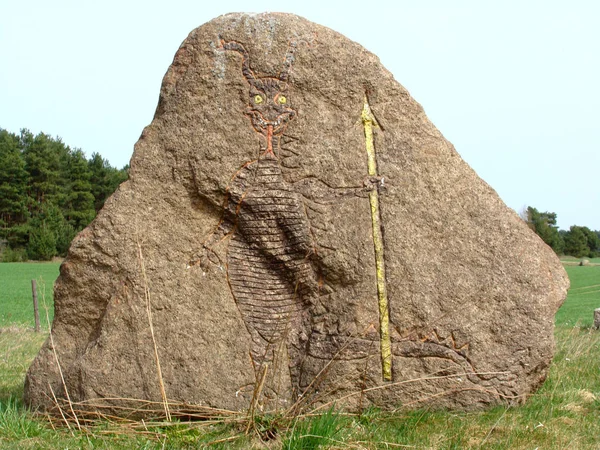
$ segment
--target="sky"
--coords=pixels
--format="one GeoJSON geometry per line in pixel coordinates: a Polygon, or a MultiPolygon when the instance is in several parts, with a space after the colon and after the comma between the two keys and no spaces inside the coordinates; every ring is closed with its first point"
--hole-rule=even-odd
{"type": "Polygon", "coordinates": [[[595,0],[545,1],[410,0],[346,1],[304,0],[293,2],[223,0],[219,1],[128,1],[0,0],[0,127],[16,133],[23,128],[60,137],[67,145],[83,149],[88,157],[96,151],[118,168],[128,163],[142,130],[153,118],[162,79],[180,44],[193,29],[226,12],[291,12],[342,33],[378,56],[383,64],[422,106],[434,125],[452,142],[464,160],[493,188],[508,206],[520,213],[526,206],[557,213],[559,226],[564,230],[575,224],[600,231],[600,2],[595,0]]]}

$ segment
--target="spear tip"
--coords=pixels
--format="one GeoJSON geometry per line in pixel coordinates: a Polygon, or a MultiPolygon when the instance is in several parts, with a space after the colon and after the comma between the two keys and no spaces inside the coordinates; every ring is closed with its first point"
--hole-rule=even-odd
{"type": "Polygon", "coordinates": [[[361,118],[364,124],[365,123],[370,123],[374,125],[374,126],[378,126],[377,121],[370,107],[367,96],[365,94],[364,100],[364,104],[363,109],[361,113],[361,118]]]}

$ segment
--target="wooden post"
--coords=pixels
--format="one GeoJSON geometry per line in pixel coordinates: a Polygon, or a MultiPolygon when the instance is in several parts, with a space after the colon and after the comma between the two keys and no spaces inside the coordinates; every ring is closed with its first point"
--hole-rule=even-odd
{"type": "Polygon", "coordinates": [[[31,280],[32,287],[33,301],[34,312],[35,326],[35,332],[40,332],[40,325],[39,310],[38,306],[37,287],[36,280],[31,280]]]}

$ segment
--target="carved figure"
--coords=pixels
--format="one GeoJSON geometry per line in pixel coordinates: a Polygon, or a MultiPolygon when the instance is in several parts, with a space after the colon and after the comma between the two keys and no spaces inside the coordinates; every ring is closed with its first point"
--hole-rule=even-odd
{"type": "Polygon", "coordinates": [[[274,360],[281,344],[287,344],[292,385],[297,387],[298,373],[310,331],[310,306],[320,294],[323,285],[319,275],[317,252],[302,196],[328,198],[330,202],[351,195],[367,195],[379,181],[379,177],[367,177],[363,186],[347,188],[332,188],[317,179],[309,178],[292,185],[284,181],[278,159],[281,138],[290,121],[296,116],[288,92],[288,82],[297,43],[292,41],[285,57],[283,68],[277,77],[257,77],[251,69],[249,55],[242,43],[221,41],[222,49],[238,52],[242,55],[242,73],[249,85],[247,114],[255,131],[261,136],[262,149],[258,160],[247,162],[234,176],[228,187],[223,216],[215,231],[203,244],[207,259],[212,261],[216,255],[212,250],[212,246],[230,236],[227,252],[227,275],[231,291],[252,339],[251,355],[257,379],[261,378],[264,368],[274,360]]]}
{"type": "Polygon", "coordinates": [[[222,42],[222,49],[236,51],[242,55],[242,72],[249,85],[249,100],[246,112],[255,131],[264,137],[264,148],[258,160],[246,163],[234,176],[228,187],[223,216],[217,228],[204,244],[205,249],[211,253],[211,246],[230,235],[227,256],[227,275],[231,291],[252,339],[251,356],[258,377],[264,367],[274,359],[278,345],[285,340],[288,344],[291,375],[295,378],[301,355],[301,341],[306,341],[306,335],[300,336],[302,316],[311,296],[318,295],[318,282],[310,261],[315,249],[301,198],[284,180],[274,149],[279,146],[279,140],[289,122],[295,117],[296,112],[292,107],[286,87],[296,45],[291,44],[285,59],[284,66],[278,77],[256,77],[250,67],[249,56],[243,45],[237,42],[222,42]]]}

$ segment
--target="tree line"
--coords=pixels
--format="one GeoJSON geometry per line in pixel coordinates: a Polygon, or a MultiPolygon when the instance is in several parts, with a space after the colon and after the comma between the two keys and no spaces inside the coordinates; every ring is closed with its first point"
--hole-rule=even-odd
{"type": "Polygon", "coordinates": [[[587,227],[574,225],[568,230],[559,230],[556,224],[557,220],[557,214],[553,212],[540,212],[535,208],[529,206],[523,212],[522,217],[536,234],[559,255],[568,255],[578,257],[590,257],[588,258],[600,257],[600,230],[594,231],[587,227]]]}
{"type": "Polygon", "coordinates": [[[71,148],[60,139],[41,133],[34,135],[25,128],[18,135],[0,128],[0,247],[3,261],[48,260],[56,256],[65,256],[71,241],[76,234],[90,223],[105,201],[128,176],[128,165],[121,169],[114,168],[96,152],[88,160],[83,151],[77,148],[71,148]]]}
{"type": "MultiPolygon", "coordinates": [[[[118,169],[113,167],[99,154],[94,152],[88,160],[81,149],[71,148],[60,139],[41,133],[34,135],[25,128],[17,135],[0,128],[0,249],[3,261],[48,260],[55,256],[65,256],[71,241],[75,235],[89,224],[103,205],[105,201],[128,176],[128,166],[118,169]]],[[[591,258],[600,256],[600,230],[593,231],[587,227],[574,225],[568,230],[558,230],[556,213],[539,211],[530,205],[521,214],[523,219],[557,254],[591,258]]]]}

